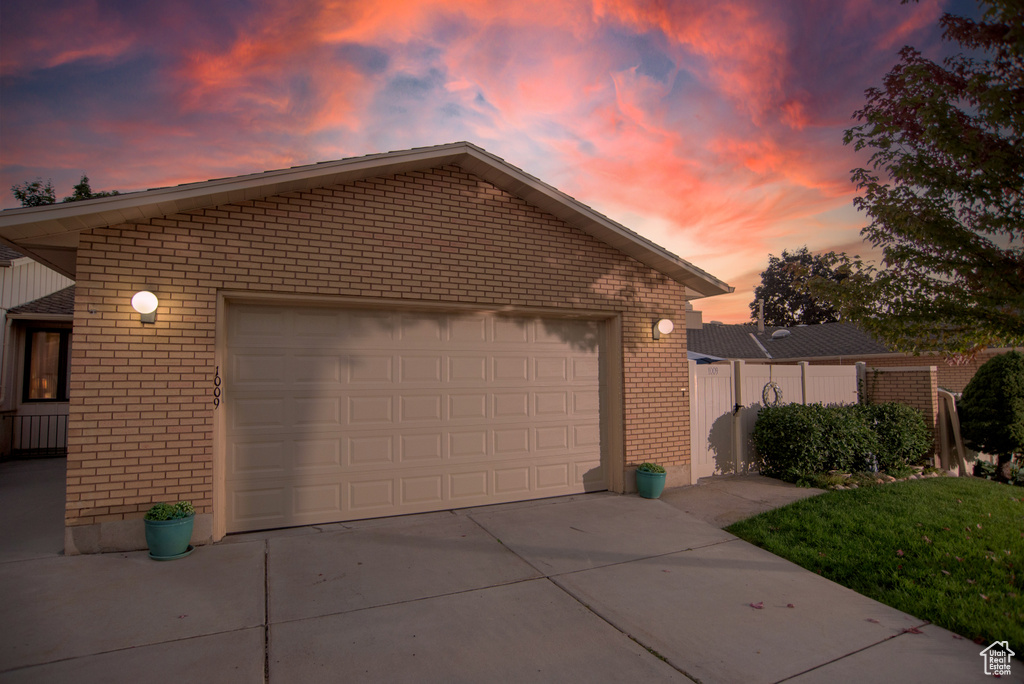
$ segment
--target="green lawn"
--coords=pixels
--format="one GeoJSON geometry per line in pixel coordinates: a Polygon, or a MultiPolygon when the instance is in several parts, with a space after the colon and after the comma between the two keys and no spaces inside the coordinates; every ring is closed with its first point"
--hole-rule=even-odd
{"type": "Polygon", "coordinates": [[[871,598],[982,643],[1007,639],[1019,654],[1024,653],[1024,489],[975,478],[935,478],[825,493],[745,520],[726,528],[733,534],[871,598]]]}

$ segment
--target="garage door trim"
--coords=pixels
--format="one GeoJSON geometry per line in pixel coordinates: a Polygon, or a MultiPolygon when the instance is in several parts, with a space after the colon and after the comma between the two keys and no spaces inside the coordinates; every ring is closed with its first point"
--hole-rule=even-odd
{"type": "MultiPolygon", "coordinates": [[[[432,302],[411,302],[395,299],[288,295],[222,291],[218,294],[216,363],[221,379],[224,375],[228,344],[227,317],[228,307],[239,304],[254,305],[288,305],[337,309],[355,309],[428,314],[489,314],[499,316],[597,321],[601,323],[603,344],[601,358],[604,387],[601,398],[601,458],[606,484],[610,491],[623,491],[623,428],[622,387],[623,371],[621,347],[621,313],[609,311],[510,306],[485,306],[471,304],[432,302]]],[[[226,473],[227,447],[226,411],[223,407],[215,410],[214,431],[214,537],[220,539],[227,532],[227,494],[226,473]]]]}

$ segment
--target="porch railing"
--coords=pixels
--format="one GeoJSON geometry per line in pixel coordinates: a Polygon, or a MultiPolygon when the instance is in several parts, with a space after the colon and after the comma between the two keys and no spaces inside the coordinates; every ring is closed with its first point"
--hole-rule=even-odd
{"type": "Polygon", "coordinates": [[[67,455],[67,438],[68,416],[59,414],[50,415],[0,415],[0,459],[11,459],[45,457],[61,457],[67,455]]]}

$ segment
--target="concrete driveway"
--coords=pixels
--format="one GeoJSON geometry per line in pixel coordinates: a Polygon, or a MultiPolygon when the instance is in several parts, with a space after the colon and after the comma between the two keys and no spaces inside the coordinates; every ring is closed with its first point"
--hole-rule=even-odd
{"type": "Polygon", "coordinates": [[[609,493],[236,536],[175,562],[155,563],[143,552],[66,557],[54,552],[0,554],[0,682],[475,682],[873,682],[986,682],[977,645],[843,588],[738,539],[668,503],[609,493]]]}

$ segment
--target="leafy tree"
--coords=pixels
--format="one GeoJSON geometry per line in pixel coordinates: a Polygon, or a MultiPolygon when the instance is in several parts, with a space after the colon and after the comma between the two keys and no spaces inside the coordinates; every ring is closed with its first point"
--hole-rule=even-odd
{"type": "MultiPolygon", "coordinates": [[[[38,177],[35,181],[27,181],[20,185],[12,185],[12,192],[15,198],[25,207],[32,207],[52,204],[56,203],[56,197],[51,179],[44,184],[38,177]]],[[[94,192],[91,188],[88,176],[83,174],[78,184],[73,187],[73,194],[62,199],[64,203],[117,195],[118,191],[108,191],[94,192]]]]}
{"type": "Polygon", "coordinates": [[[73,195],[63,198],[62,202],[72,202],[117,195],[121,193],[117,191],[107,191],[95,192],[91,189],[88,176],[83,174],[79,183],[73,187],[73,195]]]}
{"type": "Polygon", "coordinates": [[[846,276],[836,272],[822,256],[810,254],[806,246],[792,253],[783,250],[781,258],[769,254],[769,266],[761,274],[761,284],[754,289],[754,301],[750,303],[751,319],[756,321],[758,316],[758,300],[764,298],[765,324],[772,326],[790,326],[800,324],[812,324],[839,321],[839,312],[829,304],[818,301],[804,286],[809,278],[816,277],[832,280],[840,279],[846,276]]]}
{"type": "Polygon", "coordinates": [[[41,179],[38,178],[34,181],[27,181],[20,185],[16,185],[12,186],[12,192],[15,198],[20,202],[23,207],[32,207],[52,204],[56,201],[54,188],[51,181],[47,181],[44,185],[41,179]]]}
{"type": "Polygon", "coordinates": [[[983,22],[947,14],[940,20],[945,40],[955,42],[966,51],[936,64],[911,47],[902,48],[899,62],[885,77],[882,88],[867,89],[865,107],[853,115],[862,123],[845,132],[845,143],[870,151],[869,168],[854,169],[852,179],[862,193],[854,202],[872,221],[862,232],[866,241],[883,250],[880,266],[844,255],[828,254],[830,263],[851,276],[841,281],[816,280],[811,283],[812,291],[873,334],[901,351],[934,350],[969,353],[989,344],[1016,345],[1024,342],[1024,244],[1024,144],[1024,17],[1019,0],[982,0],[983,22]]]}
{"type": "Polygon", "coordinates": [[[958,412],[965,441],[972,449],[999,456],[998,478],[1009,481],[1011,457],[1024,453],[1024,355],[1016,350],[994,357],[981,366],[966,387],[958,404],[958,412]]]}

